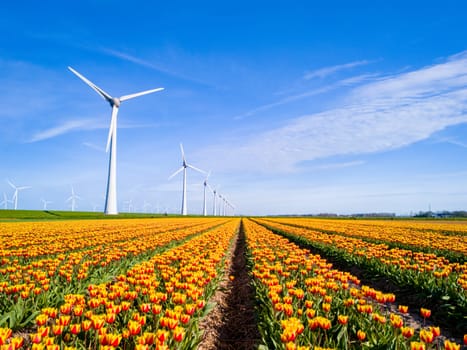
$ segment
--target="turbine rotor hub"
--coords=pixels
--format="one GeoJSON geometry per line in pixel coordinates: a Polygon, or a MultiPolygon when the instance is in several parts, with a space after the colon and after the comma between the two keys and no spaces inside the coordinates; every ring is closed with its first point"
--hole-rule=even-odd
{"type": "Polygon", "coordinates": [[[116,106],[118,108],[120,106],[121,102],[119,98],[114,97],[113,99],[112,97],[111,104],[112,106],[116,106]]]}

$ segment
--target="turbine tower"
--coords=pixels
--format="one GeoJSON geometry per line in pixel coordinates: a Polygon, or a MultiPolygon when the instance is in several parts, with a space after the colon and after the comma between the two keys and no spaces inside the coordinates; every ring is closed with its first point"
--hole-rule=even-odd
{"type": "Polygon", "coordinates": [[[105,100],[109,103],[112,109],[111,119],[108,137],[107,141],[106,152],[110,151],[109,156],[109,165],[107,187],[105,205],[105,214],[110,215],[114,215],[118,214],[117,203],[116,174],[117,168],[116,170],[117,132],[117,115],[121,102],[137,97],[163,90],[163,88],[157,88],[119,97],[113,97],[97,86],[72,68],[68,67],[70,71],[77,76],[101,96],[105,100]]]}
{"type": "Polygon", "coordinates": [[[213,193],[213,216],[216,216],[217,214],[217,210],[216,203],[217,197],[219,186],[217,188],[213,189],[210,187],[213,193]]]}
{"type": "Polygon", "coordinates": [[[31,188],[31,186],[26,186],[18,187],[8,180],[7,179],[8,184],[15,190],[11,201],[14,203],[14,210],[17,210],[18,202],[18,192],[22,190],[31,188]]]}
{"type": "Polygon", "coordinates": [[[182,171],[183,171],[183,187],[181,215],[187,215],[186,191],[187,190],[186,181],[186,169],[189,168],[204,174],[206,173],[202,170],[191,165],[186,162],[183,146],[180,142],[180,146],[182,157],[182,167],[180,168],[172,174],[169,178],[169,180],[182,171]]]}
{"type": "Polygon", "coordinates": [[[210,170],[206,177],[203,183],[204,187],[203,205],[203,216],[207,216],[207,208],[206,191],[206,187],[210,187],[208,188],[212,190],[212,189],[208,183],[208,179],[211,173],[211,171],[210,170]]]}
{"type": "Polygon", "coordinates": [[[41,201],[43,204],[43,209],[44,211],[47,210],[47,205],[52,203],[52,201],[48,201],[44,199],[41,199],[41,201]]]}
{"type": "Polygon", "coordinates": [[[71,195],[66,201],[66,202],[71,201],[71,211],[75,211],[76,205],[76,200],[78,199],[82,199],[82,198],[75,194],[73,186],[71,188],[71,195]]]}

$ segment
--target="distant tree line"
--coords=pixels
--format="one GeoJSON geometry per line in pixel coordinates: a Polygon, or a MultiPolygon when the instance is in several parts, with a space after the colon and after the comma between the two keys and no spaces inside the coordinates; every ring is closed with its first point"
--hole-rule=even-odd
{"type": "Polygon", "coordinates": [[[455,211],[441,211],[437,212],[427,211],[422,211],[412,216],[421,218],[426,217],[436,217],[440,218],[457,217],[467,217],[467,211],[459,210],[455,211]]]}

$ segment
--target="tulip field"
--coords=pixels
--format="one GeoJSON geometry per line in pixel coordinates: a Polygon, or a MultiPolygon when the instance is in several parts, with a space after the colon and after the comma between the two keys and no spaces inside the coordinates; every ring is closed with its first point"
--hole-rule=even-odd
{"type": "Polygon", "coordinates": [[[166,218],[133,218],[106,220],[25,221],[0,223],[0,350],[37,349],[53,350],[104,349],[310,349],[466,349],[467,335],[467,222],[356,220],[289,218],[170,217],[166,218]],[[218,338],[215,344],[206,340],[206,333],[218,334],[215,328],[246,328],[241,319],[245,304],[231,307],[239,315],[233,322],[226,316],[222,325],[208,321],[214,311],[221,315],[229,300],[220,300],[219,294],[229,299],[236,293],[236,277],[246,276],[252,293],[241,297],[248,298],[255,316],[253,320],[245,320],[259,332],[249,339],[218,338]],[[238,258],[244,259],[242,266],[231,263],[238,258]],[[382,280],[388,281],[388,286],[374,282],[382,280]]]}

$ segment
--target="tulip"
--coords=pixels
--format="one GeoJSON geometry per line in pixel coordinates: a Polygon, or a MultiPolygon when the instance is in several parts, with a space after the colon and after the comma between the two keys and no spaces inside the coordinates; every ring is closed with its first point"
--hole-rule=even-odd
{"type": "Polygon", "coordinates": [[[128,323],[128,329],[130,333],[130,335],[136,335],[140,333],[141,331],[141,324],[137,321],[130,320],[128,323]]]}
{"type": "Polygon", "coordinates": [[[462,345],[449,341],[450,340],[446,340],[444,344],[445,348],[445,350],[460,350],[460,346],[462,345]]]}
{"type": "Polygon", "coordinates": [[[432,333],[435,339],[437,337],[441,334],[440,328],[439,327],[435,327],[433,326],[429,328],[432,333]]]}
{"type": "Polygon", "coordinates": [[[408,306],[400,305],[398,307],[399,312],[404,313],[402,314],[407,314],[408,312],[408,306]]]}
{"type": "Polygon", "coordinates": [[[425,308],[421,308],[420,311],[422,317],[425,318],[425,319],[430,317],[431,315],[431,310],[425,308]]]}
{"type": "Polygon", "coordinates": [[[424,343],[420,342],[411,342],[410,344],[411,350],[425,350],[426,348],[424,343]]]}
{"type": "Polygon", "coordinates": [[[410,327],[406,326],[408,327],[402,327],[401,330],[402,334],[405,338],[409,338],[413,336],[414,334],[414,328],[410,327]]]}
{"type": "Polygon", "coordinates": [[[83,331],[88,331],[92,326],[92,321],[90,320],[86,320],[82,321],[82,327],[83,331]]]}
{"type": "Polygon", "coordinates": [[[425,329],[421,329],[423,330],[420,330],[420,340],[424,342],[425,343],[432,343],[434,339],[434,337],[433,333],[429,330],[425,329]]]}
{"type": "Polygon", "coordinates": [[[348,316],[342,315],[338,315],[338,323],[344,325],[346,325],[348,322],[348,316]]]}
{"type": "Polygon", "coordinates": [[[70,327],[70,332],[75,335],[79,334],[81,331],[81,324],[71,324],[70,327]]]}
{"type": "Polygon", "coordinates": [[[42,336],[40,334],[36,333],[30,336],[31,338],[31,342],[34,344],[40,344],[42,341],[42,336]]]}

